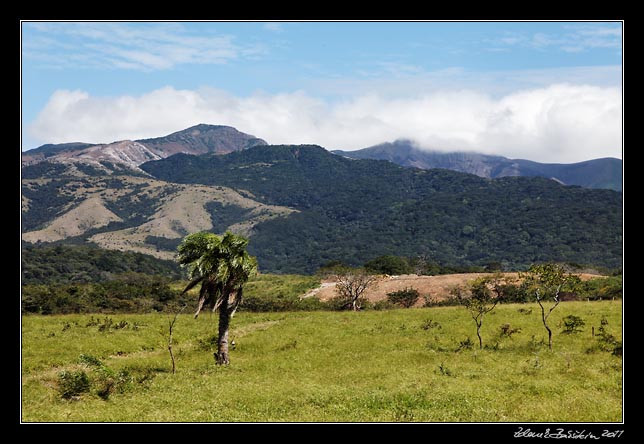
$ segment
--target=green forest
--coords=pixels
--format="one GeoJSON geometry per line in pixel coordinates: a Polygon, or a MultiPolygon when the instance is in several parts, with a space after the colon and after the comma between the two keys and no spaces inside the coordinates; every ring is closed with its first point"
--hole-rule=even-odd
{"type": "Polygon", "coordinates": [[[335,155],[318,146],[263,146],[221,156],[211,155],[194,156],[182,154],[143,164],[142,169],[156,177],[170,182],[221,185],[249,192],[253,197],[265,203],[291,207],[300,210],[284,218],[268,221],[256,226],[248,250],[257,256],[262,270],[279,273],[311,273],[328,261],[339,260],[351,265],[357,265],[381,255],[428,256],[437,263],[467,266],[499,262],[506,269],[515,269],[544,261],[573,262],[620,268],[622,259],[622,194],[609,190],[596,190],[564,186],[544,178],[512,177],[490,180],[467,174],[438,169],[430,170],[408,169],[383,161],[349,159],[335,155]]]}

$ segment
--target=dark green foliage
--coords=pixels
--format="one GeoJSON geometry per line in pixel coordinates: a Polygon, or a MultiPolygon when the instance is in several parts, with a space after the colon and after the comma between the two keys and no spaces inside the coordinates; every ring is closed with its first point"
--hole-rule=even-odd
{"type": "Polygon", "coordinates": [[[78,246],[60,245],[39,247],[28,245],[22,248],[22,285],[30,284],[103,282],[112,279],[113,274],[120,274],[130,272],[140,273],[148,275],[161,275],[175,279],[181,276],[179,267],[172,261],[165,261],[141,253],[107,250],[89,246],[78,246]]]}
{"type": "MultiPolygon", "coordinates": [[[[66,180],[55,179],[35,186],[22,186],[21,191],[22,195],[30,200],[29,211],[21,213],[22,232],[39,229],[47,222],[60,213],[69,203],[73,201],[73,196],[58,192],[66,184],[66,180]]],[[[41,164],[36,164],[35,167],[41,164]]]]}
{"type": "Polygon", "coordinates": [[[413,306],[418,300],[420,296],[418,290],[411,288],[405,288],[405,289],[390,293],[387,294],[387,300],[393,304],[403,308],[409,308],[413,306]]]}
{"type": "Polygon", "coordinates": [[[221,233],[225,232],[230,225],[246,220],[251,217],[250,214],[252,210],[234,205],[230,204],[225,205],[216,201],[208,202],[205,206],[206,209],[210,214],[213,225],[213,231],[221,233]]]}
{"type": "Polygon", "coordinates": [[[622,342],[618,341],[616,337],[609,332],[608,325],[608,320],[603,315],[601,319],[597,337],[600,349],[602,350],[611,352],[614,356],[622,356],[622,342]]]}
{"type": "Polygon", "coordinates": [[[595,278],[582,282],[579,289],[578,294],[580,298],[594,300],[603,299],[622,298],[622,277],[620,274],[619,276],[615,276],[595,278]]]}
{"type": "Polygon", "coordinates": [[[564,326],[563,333],[571,334],[576,333],[582,331],[581,327],[585,326],[585,322],[582,318],[575,315],[568,315],[562,319],[563,325],[564,326]]]}
{"type": "Polygon", "coordinates": [[[164,237],[152,236],[147,236],[145,239],[145,243],[156,247],[157,251],[162,250],[171,251],[175,251],[181,242],[182,238],[174,238],[172,239],[164,237]]]}
{"type": "Polygon", "coordinates": [[[40,162],[35,164],[22,167],[21,172],[21,179],[30,179],[41,178],[45,177],[54,178],[59,176],[67,170],[67,166],[62,164],[47,162],[40,162]]]}
{"type": "Polygon", "coordinates": [[[86,372],[82,370],[71,371],[63,370],[58,375],[58,389],[60,396],[64,399],[71,399],[79,396],[84,393],[89,392],[90,388],[90,381],[86,372]]]}
{"type": "Polygon", "coordinates": [[[103,400],[108,400],[113,393],[123,393],[137,386],[145,386],[155,375],[155,371],[148,368],[127,367],[117,371],[107,366],[100,360],[92,355],[80,354],[78,362],[86,366],[89,374],[85,370],[65,371],[60,372],[58,376],[58,391],[63,399],[72,399],[84,393],[93,392],[103,400]]]}
{"type": "Polygon", "coordinates": [[[456,350],[456,351],[469,350],[473,349],[474,345],[473,341],[468,337],[464,340],[459,342],[459,344],[456,350]]]}
{"type": "MultiPolygon", "coordinates": [[[[134,273],[126,273],[119,275],[115,275],[112,280],[94,283],[31,285],[24,285],[22,289],[22,310],[26,313],[51,314],[82,313],[148,312],[165,310],[186,300],[189,297],[179,297],[179,292],[168,287],[170,282],[167,278],[134,273]]],[[[124,328],[128,325],[119,324],[113,325],[107,321],[98,326],[106,330],[112,328],[124,328]]]]}
{"type": "Polygon", "coordinates": [[[329,308],[329,304],[322,302],[316,298],[309,298],[301,299],[295,296],[278,296],[245,296],[240,306],[240,311],[259,312],[276,312],[299,311],[309,311],[320,310],[329,308]]]}
{"type": "Polygon", "coordinates": [[[88,366],[102,367],[103,363],[99,359],[92,355],[84,354],[80,354],[79,357],[79,362],[88,366]]]}
{"type": "Polygon", "coordinates": [[[364,264],[364,268],[369,271],[376,274],[399,275],[413,273],[414,270],[406,258],[390,255],[383,255],[369,261],[364,264]]]}
{"type": "Polygon", "coordinates": [[[376,310],[388,310],[398,308],[398,307],[387,299],[383,299],[383,300],[378,301],[373,304],[373,309],[376,310]]]}
{"type": "Polygon", "coordinates": [[[499,289],[502,294],[502,298],[501,303],[523,303],[531,301],[531,296],[527,289],[519,285],[511,283],[499,285],[499,289]]]}
{"type": "Polygon", "coordinates": [[[366,258],[388,255],[415,257],[429,251],[433,262],[479,267],[481,271],[492,262],[500,262],[504,269],[522,269],[532,263],[547,261],[570,261],[616,267],[622,263],[622,195],[613,191],[566,187],[544,178],[513,177],[491,180],[446,170],[420,170],[400,167],[385,161],[353,160],[334,155],[317,146],[262,146],[221,156],[213,155],[193,156],[180,154],[141,165],[145,171],[161,179],[178,182],[228,186],[249,191],[261,202],[292,207],[300,211],[283,218],[270,220],[256,226],[248,252],[257,256],[263,270],[280,273],[313,273],[323,264],[336,259],[354,267],[364,263],[366,258]]]}

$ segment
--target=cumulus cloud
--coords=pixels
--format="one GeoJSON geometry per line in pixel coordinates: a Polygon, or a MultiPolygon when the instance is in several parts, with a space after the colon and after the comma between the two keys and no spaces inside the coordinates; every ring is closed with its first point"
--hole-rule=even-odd
{"type": "Polygon", "coordinates": [[[557,84],[546,87],[519,91],[496,97],[472,90],[437,91],[415,97],[395,98],[366,94],[340,101],[324,100],[300,91],[272,95],[260,93],[245,97],[237,97],[217,89],[182,90],[166,87],[140,96],[94,97],[83,91],[58,90],[51,97],[36,119],[28,128],[31,137],[45,143],[58,143],[74,141],[101,142],[162,136],[199,123],[229,125],[275,144],[319,144],[328,149],[353,150],[401,138],[412,139],[422,148],[445,151],[475,151],[546,162],[572,162],[601,157],[621,157],[622,137],[622,101],[620,88],[564,84],[557,84]]]}

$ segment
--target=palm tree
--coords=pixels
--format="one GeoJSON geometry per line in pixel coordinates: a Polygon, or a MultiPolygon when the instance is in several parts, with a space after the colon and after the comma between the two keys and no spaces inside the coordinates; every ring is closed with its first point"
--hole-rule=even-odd
{"type": "Polygon", "coordinates": [[[257,270],[257,261],[247,253],[246,249],[248,242],[246,238],[227,232],[222,236],[206,232],[192,233],[185,237],[178,248],[178,261],[183,266],[187,266],[191,281],[184,290],[182,295],[201,282],[198,304],[195,314],[196,319],[204,305],[209,305],[213,311],[219,310],[218,341],[218,349],[214,356],[218,365],[229,364],[228,340],[230,321],[242,300],[243,286],[247,281],[257,270]]]}

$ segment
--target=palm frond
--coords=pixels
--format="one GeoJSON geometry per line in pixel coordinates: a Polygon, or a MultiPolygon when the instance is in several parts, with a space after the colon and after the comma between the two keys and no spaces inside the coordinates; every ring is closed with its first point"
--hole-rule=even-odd
{"type": "Polygon", "coordinates": [[[181,293],[182,295],[186,293],[193,288],[200,282],[204,279],[203,275],[192,280],[181,293]]]}

